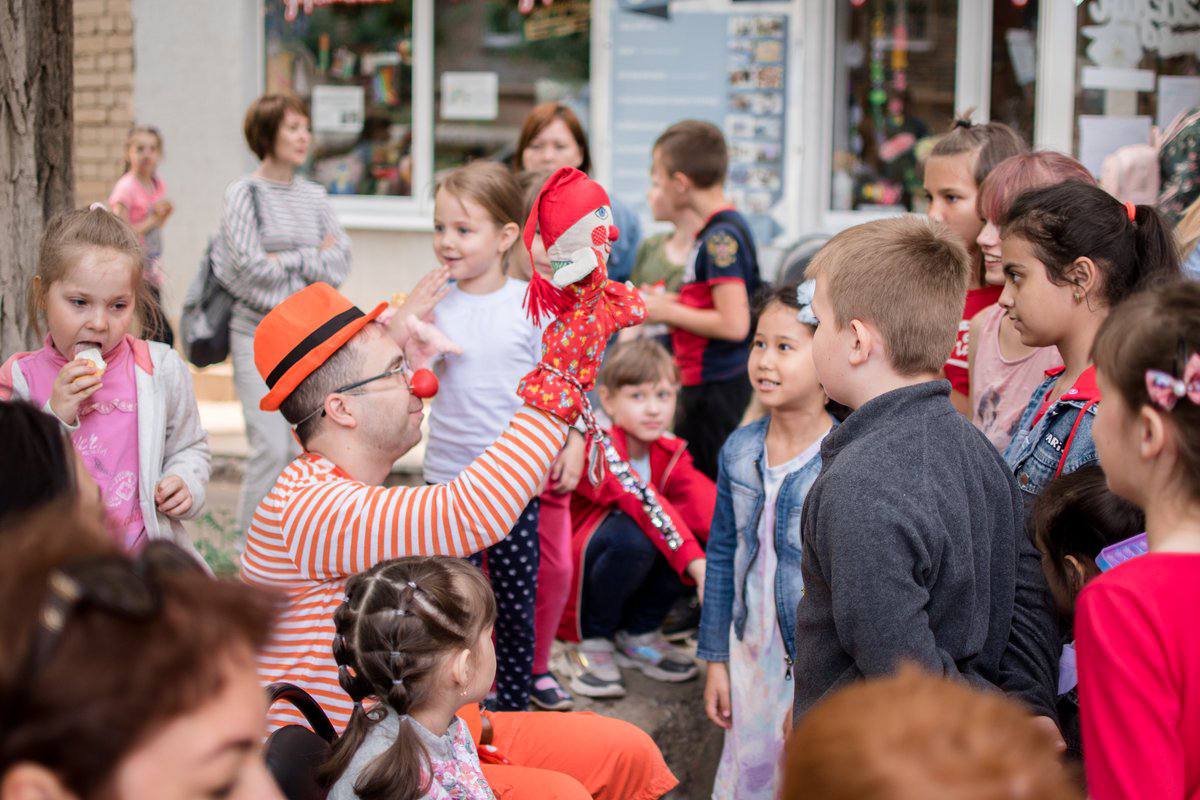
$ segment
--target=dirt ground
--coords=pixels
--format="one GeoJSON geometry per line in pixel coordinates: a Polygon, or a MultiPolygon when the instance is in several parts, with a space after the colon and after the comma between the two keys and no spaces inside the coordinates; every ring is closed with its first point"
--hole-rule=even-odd
{"type": "MultiPolygon", "coordinates": [[[[576,710],[586,710],[626,720],[646,730],[660,747],[668,764],[680,781],[680,786],[667,796],[671,800],[702,800],[709,797],[721,751],[723,733],[705,718],[703,707],[703,673],[695,680],[680,684],[666,684],[652,681],[635,670],[623,670],[628,695],[616,700],[594,700],[578,697],[576,710]]],[[[228,576],[236,575],[241,536],[234,523],[241,465],[234,459],[214,459],[213,477],[209,485],[207,512],[189,525],[198,549],[216,573],[228,576]]],[[[563,643],[556,643],[551,667],[565,683],[566,678],[561,672],[567,664],[563,643]]],[[[393,476],[395,483],[414,483],[418,476],[393,476]]]]}

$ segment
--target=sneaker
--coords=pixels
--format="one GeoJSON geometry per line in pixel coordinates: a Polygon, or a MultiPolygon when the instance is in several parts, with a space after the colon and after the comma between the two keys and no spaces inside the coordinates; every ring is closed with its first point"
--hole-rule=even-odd
{"type": "Polygon", "coordinates": [[[661,627],[663,637],[670,642],[681,642],[696,634],[698,629],[701,615],[701,607],[694,593],[682,596],[671,609],[661,627]]]}
{"type": "Polygon", "coordinates": [[[605,698],[624,697],[625,689],[615,659],[615,651],[613,643],[606,639],[584,639],[573,652],[571,657],[575,667],[574,674],[569,683],[570,688],[574,693],[593,698],[605,698]]]}
{"type": "Polygon", "coordinates": [[[616,633],[616,645],[618,649],[616,660],[619,666],[636,668],[652,679],[664,682],[680,682],[692,679],[699,673],[698,667],[693,659],[675,649],[657,630],[645,634],[633,635],[623,632],[616,633]]]}
{"type": "Polygon", "coordinates": [[[541,709],[549,711],[564,711],[571,710],[574,706],[574,698],[562,688],[555,676],[548,673],[533,676],[530,697],[533,704],[541,709]]]}

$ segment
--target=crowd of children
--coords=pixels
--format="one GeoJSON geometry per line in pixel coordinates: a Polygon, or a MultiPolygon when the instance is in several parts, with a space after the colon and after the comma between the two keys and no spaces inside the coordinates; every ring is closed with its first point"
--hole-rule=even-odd
{"type": "MultiPolygon", "coordinates": [[[[1200,798],[1200,640],[1186,623],[1200,596],[1200,285],[1183,279],[1174,233],[1157,209],[1111,196],[1074,158],[1029,150],[1009,127],[958,120],[924,164],[930,212],[869,222],[838,233],[814,257],[801,283],[767,285],[749,226],[724,193],[727,151],[720,129],[698,120],[673,124],[653,144],[649,209],[674,230],[642,240],[628,285],[604,278],[615,232],[604,223],[591,231],[591,247],[571,253],[548,196],[569,184],[590,197],[596,220],[613,218],[605,191],[569,165],[533,157],[571,121],[548,108],[518,167],[476,162],[441,175],[434,193],[433,268],[401,308],[360,310],[328,284],[316,281],[261,312],[251,339],[259,409],[282,420],[301,447],[248,518],[240,588],[204,576],[183,524],[203,509],[211,462],[188,369],[168,343],[156,289],[161,227],[172,211],[156,169],[163,141],[154,128],[136,127],[111,205],[66,213],[48,224],[28,294],[30,317],[47,330],[42,349],[9,355],[0,370],[0,458],[21,475],[0,497],[10,558],[0,565],[0,601],[19,613],[1,627],[0,701],[11,729],[0,733],[0,798],[93,796],[136,797],[140,764],[162,744],[131,721],[99,749],[109,763],[88,763],[38,732],[26,692],[64,733],[99,742],[104,732],[69,708],[101,702],[70,682],[63,700],[49,689],[76,655],[112,642],[182,670],[172,701],[150,714],[157,697],[105,699],[94,721],[130,716],[251,734],[215,790],[228,797],[277,797],[255,764],[266,714],[243,696],[252,655],[262,682],[290,681],[308,692],[342,734],[316,774],[332,798],[655,798],[677,784],[650,737],[625,722],[583,714],[530,714],[626,694],[623,667],[667,683],[704,678],[704,713],[725,734],[713,798],[1017,797],[1200,798]],[[703,604],[694,655],[668,642],[662,628],[674,604],[691,592],[703,604]],[[394,460],[419,442],[426,400],[432,395],[422,486],[383,486],[394,460]],[[56,533],[38,508],[59,503],[66,521],[56,533]],[[555,639],[566,656],[550,670],[555,639]]],[[[295,709],[274,706],[271,727],[301,720],[295,709]]],[[[160,675],[138,666],[148,690],[167,692],[160,675]]]]}

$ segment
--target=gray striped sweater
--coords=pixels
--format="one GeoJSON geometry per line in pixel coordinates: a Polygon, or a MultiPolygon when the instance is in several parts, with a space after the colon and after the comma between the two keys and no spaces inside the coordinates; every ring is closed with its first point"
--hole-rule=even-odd
{"type": "Polygon", "coordinates": [[[231,183],[225,193],[221,229],[213,250],[214,273],[236,298],[232,323],[233,329],[250,334],[266,313],[295,291],[320,280],[338,287],[348,275],[351,261],[350,240],[335,216],[324,187],[297,175],[286,185],[249,174],[231,183]],[[261,225],[257,222],[250,190],[251,183],[255,188],[261,225]],[[328,233],[335,237],[334,246],[322,249],[320,245],[328,233]]]}

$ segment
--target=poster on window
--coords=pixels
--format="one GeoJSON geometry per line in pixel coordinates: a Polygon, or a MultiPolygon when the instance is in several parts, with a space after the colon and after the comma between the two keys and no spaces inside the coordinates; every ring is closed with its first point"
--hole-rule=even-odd
{"type": "Polygon", "coordinates": [[[667,126],[684,119],[700,119],[717,125],[725,135],[730,159],[725,191],[748,219],[759,244],[769,244],[784,228],[776,214],[782,213],[786,161],[786,116],[788,15],[779,13],[724,11],[672,11],[667,19],[618,7],[613,9],[612,29],[613,41],[611,139],[613,146],[612,192],[638,210],[646,224],[651,221],[646,201],[653,143],[667,126]]]}

